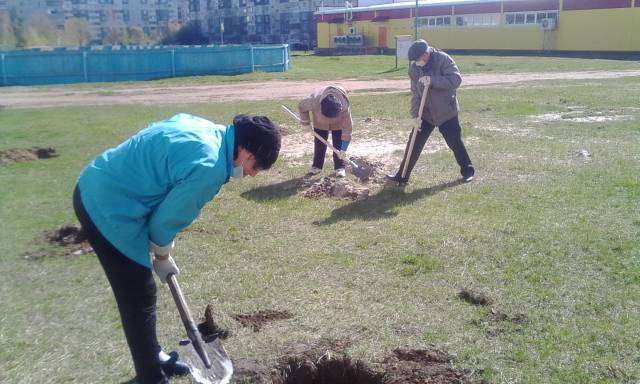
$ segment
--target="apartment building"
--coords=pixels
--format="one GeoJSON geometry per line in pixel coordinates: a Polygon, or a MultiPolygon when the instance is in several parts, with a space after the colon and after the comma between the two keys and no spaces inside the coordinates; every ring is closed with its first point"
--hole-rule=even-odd
{"type": "Polygon", "coordinates": [[[66,21],[73,17],[85,20],[89,23],[92,43],[101,44],[111,35],[121,33],[129,27],[140,27],[146,35],[158,40],[166,34],[172,24],[181,25],[196,23],[207,38],[213,43],[289,43],[295,46],[312,48],[316,43],[316,31],[314,12],[321,7],[333,7],[344,6],[344,0],[0,0],[0,14],[4,10],[12,15],[13,22],[23,26],[32,16],[45,15],[54,27],[62,30],[66,21]]]}

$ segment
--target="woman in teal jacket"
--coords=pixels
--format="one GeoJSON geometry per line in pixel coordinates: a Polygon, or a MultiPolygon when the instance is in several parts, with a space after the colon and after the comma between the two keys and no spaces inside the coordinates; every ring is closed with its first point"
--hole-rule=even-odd
{"type": "Polygon", "coordinates": [[[198,216],[201,209],[231,177],[255,176],[257,172],[270,168],[277,159],[281,143],[279,129],[265,116],[236,115],[232,125],[220,125],[199,117],[187,114],[179,114],[167,120],[152,124],[116,147],[108,150],[99,156],[82,171],[75,190],[73,201],[76,214],[106,274],[115,295],[128,345],[132,355],[139,383],[167,383],[170,375],[188,373],[188,367],[177,360],[177,354],[164,354],[158,343],[156,333],[156,287],[151,270],[153,269],[164,284],[169,273],[180,273],[171,255],[176,234],[189,225],[198,216]]]}

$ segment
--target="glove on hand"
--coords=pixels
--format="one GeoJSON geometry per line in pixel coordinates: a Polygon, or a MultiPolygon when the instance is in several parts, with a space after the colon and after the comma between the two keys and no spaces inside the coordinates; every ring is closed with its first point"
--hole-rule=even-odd
{"type": "Polygon", "coordinates": [[[160,259],[156,257],[153,260],[153,267],[155,272],[160,279],[162,283],[166,283],[167,278],[171,274],[178,275],[180,272],[172,257],[170,255],[164,259],[160,259]]]}
{"type": "Polygon", "coordinates": [[[430,76],[421,76],[418,81],[422,84],[423,84],[425,88],[429,86],[430,84],[431,79],[430,76]]]}
{"type": "Polygon", "coordinates": [[[420,117],[416,117],[413,121],[413,128],[416,129],[420,129],[422,124],[422,119],[420,117]]]}

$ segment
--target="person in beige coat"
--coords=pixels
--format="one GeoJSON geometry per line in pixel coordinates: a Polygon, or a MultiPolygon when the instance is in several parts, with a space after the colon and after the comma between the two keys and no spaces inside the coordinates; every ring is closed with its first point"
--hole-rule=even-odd
{"type": "MultiPolygon", "coordinates": [[[[346,176],[345,170],[344,151],[345,153],[351,140],[352,122],[349,100],[345,89],[339,86],[331,85],[317,89],[308,97],[299,102],[299,109],[302,126],[307,126],[311,125],[315,132],[326,140],[331,132],[333,146],[342,152],[342,157],[333,152],[334,167],[337,178],[346,176]]],[[[326,145],[315,137],[314,142],[314,158],[309,174],[317,174],[322,171],[326,152],[326,145]]]]}
{"type": "Polygon", "coordinates": [[[425,40],[419,39],[410,46],[408,57],[411,62],[408,73],[411,81],[411,117],[415,119],[414,124],[418,131],[409,154],[411,140],[410,136],[404,156],[397,173],[386,177],[386,185],[393,186],[404,186],[408,181],[411,173],[431,133],[438,127],[447,144],[452,151],[460,169],[460,173],[464,182],[469,182],[473,180],[475,171],[462,139],[458,116],[459,108],[456,92],[462,81],[458,67],[452,58],[444,52],[429,46],[425,40]],[[428,91],[423,114],[419,117],[419,110],[422,94],[428,91]],[[403,173],[407,161],[406,172],[403,173]]]}

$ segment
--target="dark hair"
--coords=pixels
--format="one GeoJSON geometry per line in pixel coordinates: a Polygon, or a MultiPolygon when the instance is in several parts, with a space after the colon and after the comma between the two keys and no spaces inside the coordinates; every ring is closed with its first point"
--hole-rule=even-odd
{"type": "Polygon", "coordinates": [[[338,99],[334,95],[330,94],[322,99],[321,104],[321,113],[325,116],[329,118],[333,118],[337,116],[342,110],[342,105],[338,99]]]}
{"type": "Polygon", "coordinates": [[[276,162],[281,146],[281,136],[279,128],[266,116],[243,115],[234,116],[233,124],[235,128],[235,141],[234,160],[237,156],[237,147],[241,146],[253,154],[256,158],[257,167],[263,170],[269,169],[276,162]]]}

